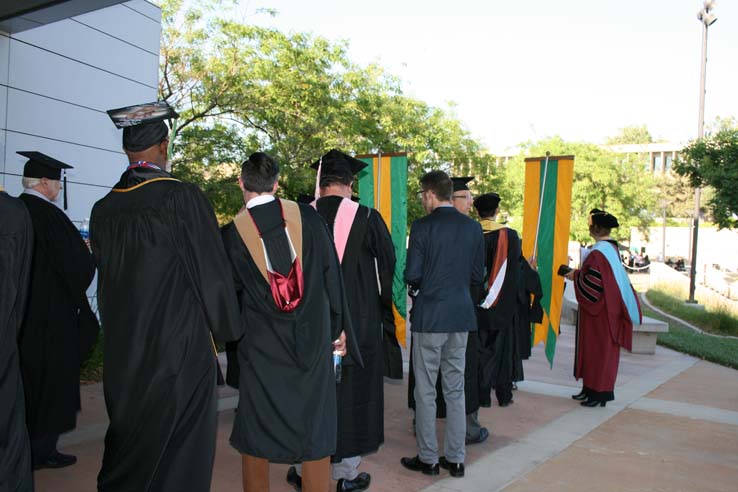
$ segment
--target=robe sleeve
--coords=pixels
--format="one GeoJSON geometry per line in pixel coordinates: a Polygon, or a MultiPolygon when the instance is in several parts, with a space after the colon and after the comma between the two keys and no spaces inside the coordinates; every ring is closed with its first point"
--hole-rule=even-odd
{"type": "Polygon", "coordinates": [[[194,185],[185,184],[173,192],[174,196],[172,203],[178,221],[174,244],[178,245],[176,251],[194,287],[207,321],[209,328],[215,339],[222,341],[236,340],[242,336],[243,330],[240,320],[232,273],[225,251],[214,212],[204,193],[194,185]]]}
{"type": "Polygon", "coordinates": [[[370,246],[371,252],[377,262],[377,274],[381,290],[380,297],[382,316],[384,364],[384,376],[393,379],[403,380],[402,359],[401,349],[397,339],[395,321],[393,309],[393,288],[396,260],[393,242],[385,223],[380,214],[373,210],[370,215],[369,230],[371,235],[370,246]]]}
{"type": "Polygon", "coordinates": [[[43,237],[36,239],[46,244],[41,246],[47,253],[49,257],[49,263],[65,282],[70,296],[80,305],[88,287],[93,279],[95,270],[94,260],[90,251],[73,224],[59,211],[62,217],[50,217],[45,221],[45,229],[43,237]]]}
{"type": "Polygon", "coordinates": [[[592,315],[598,315],[603,309],[605,305],[605,297],[604,292],[605,286],[603,280],[603,268],[610,268],[605,258],[598,251],[592,251],[583,264],[581,269],[575,271],[574,276],[574,285],[576,297],[580,308],[592,315]]]}
{"type": "Polygon", "coordinates": [[[396,261],[393,243],[388,230],[382,218],[376,211],[371,211],[369,227],[371,237],[370,246],[371,252],[377,262],[377,273],[381,290],[380,296],[382,308],[382,319],[385,335],[390,337],[396,341],[393,308],[393,284],[395,267],[396,261]]]}

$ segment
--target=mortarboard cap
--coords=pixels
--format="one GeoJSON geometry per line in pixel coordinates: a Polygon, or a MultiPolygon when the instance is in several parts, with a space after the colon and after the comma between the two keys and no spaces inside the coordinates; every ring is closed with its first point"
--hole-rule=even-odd
{"type": "Polygon", "coordinates": [[[595,208],[590,211],[589,217],[589,221],[588,221],[590,225],[594,224],[607,229],[611,229],[619,227],[618,219],[613,215],[605,211],[595,208]]]}
{"type": "Polygon", "coordinates": [[[479,196],[474,200],[473,204],[478,213],[482,217],[488,217],[493,216],[500,203],[500,197],[497,193],[491,192],[479,196]]]}
{"type": "MultiPolygon", "coordinates": [[[[30,178],[45,178],[53,180],[62,180],[62,171],[66,169],[72,169],[72,166],[37,151],[17,151],[19,155],[29,158],[24,167],[23,176],[30,178]]],[[[68,199],[66,178],[65,174],[63,189],[64,194],[63,205],[65,211],[68,207],[68,199]]]]}
{"type": "Polygon", "coordinates": [[[28,158],[23,171],[23,176],[31,178],[45,178],[55,180],[61,180],[62,169],[69,169],[74,168],[69,165],[40,152],[32,151],[18,151],[17,154],[28,158]]]}
{"type": "Polygon", "coordinates": [[[170,131],[163,121],[179,117],[178,113],[164,100],[150,103],[125,107],[106,111],[116,127],[123,129],[123,145],[124,149],[134,152],[142,151],[165,140],[170,131]]]}
{"type": "Polygon", "coordinates": [[[474,177],[451,177],[453,185],[453,191],[456,192],[456,191],[469,190],[467,184],[471,181],[475,179],[474,177]]]}
{"type": "Polygon", "coordinates": [[[330,176],[335,176],[341,178],[346,178],[350,180],[363,169],[368,166],[366,163],[349,155],[334,149],[332,149],[320,159],[312,164],[311,168],[317,170],[320,165],[321,179],[330,176]]]}

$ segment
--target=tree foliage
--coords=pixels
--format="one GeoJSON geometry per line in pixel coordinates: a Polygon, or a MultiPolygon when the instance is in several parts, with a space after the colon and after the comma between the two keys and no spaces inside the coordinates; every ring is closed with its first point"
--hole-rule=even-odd
{"type": "Polygon", "coordinates": [[[718,122],[717,131],[700,140],[693,141],[682,150],[681,156],[674,165],[674,171],[679,174],[688,178],[692,187],[699,187],[708,186],[713,190],[707,202],[714,220],[720,228],[735,228],[738,224],[738,129],[734,122],[729,121],[718,122]]]}
{"type": "MultiPolygon", "coordinates": [[[[291,198],[313,189],[315,176],[307,165],[334,146],[351,154],[409,152],[408,196],[418,188],[418,177],[427,170],[441,167],[453,173],[462,163],[475,171],[488,165],[491,159],[451,111],[433,107],[403,94],[399,80],[376,65],[358,66],[348,59],[346,42],[332,43],[323,38],[303,33],[285,33],[235,20],[238,16],[229,14],[230,3],[218,0],[184,3],[180,0],[168,0],[162,4],[163,26],[160,96],[176,106],[181,114],[174,148],[173,167],[175,174],[198,184],[207,192],[221,220],[226,220],[240,208],[239,190],[235,185],[239,164],[252,152],[259,150],[272,155],[281,166],[280,185],[282,195],[291,198]]],[[[409,220],[422,214],[418,202],[409,199],[409,220]]]]}
{"type": "Polygon", "coordinates": [[[506,168],[506,180],[510,205],[510,212],[514,219],[511,223],[516,227],[522,227],[524,164],[525,156],[544,156],[547,150],[553,155],[575,155],[575,162],[572,193],[572,211],[570,235],[571,239],[584,243],[592,242],[588,230],[588,214],[593,207],[606,210],[618,217],[620,228],[613,230],[613,236],[620,240],[629,240],[631,226],[646,231],[652,220],[655,201],[655,197],[651,190],[654,185],[653,179],[649,173],[644,172],[643,167],[637,158],[615,153],[592,143],[567,142],[558,137],[553,137],[525,145],[519,156],[509,162],[506,168]]]}
{"type": "Polygon", "coordinates": [[[608,145],[629,144],[642,144],[651,143],[654,141],[646,125],[635,125],[627,126],[619,130],[618,134],[607,139],[606,142],[608,145]]]}

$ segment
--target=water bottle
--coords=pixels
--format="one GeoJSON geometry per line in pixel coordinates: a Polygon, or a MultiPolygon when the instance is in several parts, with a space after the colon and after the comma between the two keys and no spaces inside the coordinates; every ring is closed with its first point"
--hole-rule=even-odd
{"type": "Polygon", "coordinates": [[[340,351],[334,351],[333,354],[334,373],[335,373],[336,384],[340,384],[341,380],[342,364],[342,356],[340,351]]]}
{"type": "Polygon", "coordinates": [[[89,218],[85,218],[82,223],[80,227],[80,233],[83,240],[87,241],[89,238],[89,218]]]}

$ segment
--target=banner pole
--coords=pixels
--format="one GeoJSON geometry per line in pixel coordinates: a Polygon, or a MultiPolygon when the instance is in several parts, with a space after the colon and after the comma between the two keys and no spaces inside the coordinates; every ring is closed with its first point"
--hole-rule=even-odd
{"type": "Polygon", "coordinates": [[[537,251],[538,241],[540,226],[541,216],[544,199],[547,174],[548,164],[550,152],[546,150],[546,154],[544,166],[543,181],[541,186],[541,190],[538,215],[537,220],[536,232],[534,244],[533,257],[535,259],[537,255],[537,251]]]}
{"type": "Polygon", "coordinates": [[[376,188],[377,192],[374,198],[374,209],[375,207],[378,211],[380,207],[381,191],[381,180],[382,176],[381,159],[382,155],[381,150],[378,150],[377,157],[377,177],[376,188]]]}

